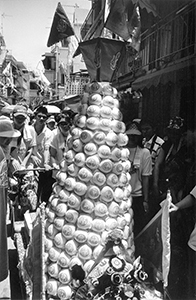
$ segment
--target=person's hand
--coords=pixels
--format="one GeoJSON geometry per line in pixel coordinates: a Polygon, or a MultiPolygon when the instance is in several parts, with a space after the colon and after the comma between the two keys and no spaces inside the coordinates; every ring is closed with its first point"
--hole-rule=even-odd
{"type": "MultiPolygon", "coordinates": [[[[174,212],[172,211],[176,211],[180,208],[171,202],[170,205],[169,209],[169,213],[174,212]]],[[[160,203],[160,207],[163,207],[165,201],[166,201],[168,200],[164,200],[160,203]]]]}
{"type": "Polygon", "coordinates": [[[54,163],[53,162],[52,166],[55,170],[59,170],[60,168],[58,164],[54,163]]]}
{"type": "Polygon", "coordinates": [[[44,166],[45,171],[47,171],[51,170],[51,166],[49,164],[45,163],[44,166]]]}
{"type": "Polygon", "coordinates": [[[143,204],[145,213],[148,213],[149,207],[149,206],[147,201],[144,201],[143,204]]]}
{"type": "Polygon", "coordinates": [[[171,203],[171,205],[169,209],[169,213],[174,212],[172,211],[176,211],[180,208],[175,205],[176,204],[171,203]]]}
{"type": "Polygon", "coordinates": [[[40,166],[41,162],[41,161],[37,156],[33,155],[32,154],[31,158],[33,162],[36,167],[40,166]]]}
{"type": "Polygon", "coordinates": [[[26,168],[27,167],[23,164],[21,164],[20,169],[21,170],[25,170],[26,168]]]}

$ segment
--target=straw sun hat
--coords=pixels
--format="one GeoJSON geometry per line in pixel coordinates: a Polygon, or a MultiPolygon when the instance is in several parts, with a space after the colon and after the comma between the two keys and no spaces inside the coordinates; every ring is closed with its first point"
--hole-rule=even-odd
{"type": "Polygon", "coordinates": [[[0,119],[0,137],[10,137],[10,138],[14,137],[18,137],[20,136],[20,132],[19,131],[14,129],[13,125],[11,120],[4,116],[1,116],[0,119]]]}

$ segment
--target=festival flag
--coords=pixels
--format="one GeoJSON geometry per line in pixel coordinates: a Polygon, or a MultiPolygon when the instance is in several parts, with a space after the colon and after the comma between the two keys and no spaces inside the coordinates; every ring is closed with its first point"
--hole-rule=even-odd
{"type": "Polygon", "coordinates": [[[50,85],[50,82],[44,74],[45,70],[44,66],[42,62],[43,61],[39,61],[38,66],[37,64],[36,70],[41,82],[45,85],[48,86],[50,85]]]}
{"type": "Polygon", "coordinates": [[[2,65],[5,59],[7,52],[6,45],[3,37],[0,33],[0,66],[2,65]]]}
{"type": "Polygon", "coordinates": [[[127,17],[128,19],[127,12],[127,8],[124,1],[122,0],[116,0],[111,8],[111,9],[105,24],[105,28],[109,29],[109,30],[123,38],[124,40],[128,40],[130,37],[129,31],[127,25],[127,17]]]}
{"type": "Polygon", "coordinates": [[[141,255],[145,262],[146,267],[148,270],[149,275],[153,277],[154,283],[163,282],[164,292],[166,292],[166,288],[168,285],[168,278],[170,266],[170,257],[171,253],[170,238],[170,216],[169,216],[171,204],[171,196],[168,191],[167,197],[161,204],[161,208],[153,218],[149,222],[144,228],[135,238],[135,244],[136,250],[135,252],[136,256],[141,255]]]}
{"type": "MultiPolygon", "coordinates": [[[[141,8],[141,9],[145,8],[149,14],[151,12],[154,16],[155,17],[159,16],[158,15],[158,13],[156,7],[152,2],[152,0],[139,0],[139,5],[141,8]]],[[[135,0],[135,2],[138,2],[138,0],[135,0]]]]}
{"type": "Polygon", "coordinates": [[[127,22],[128,29],[130,36],[130,37],[128,40],[129,43],[138,53],[140,49],[141,39],[141,21],[139,7],[137,4],[135,4],[131,18],[129,22],[127,22]]]}
{"type": "Polygon", "coordinates": [[[6,66],[2,73],[3,73],[4,76],[10,76],[11,72],[11,62],[9,62],[6,66]]]}
{"type": "Polygon", "coordinates": [[[126,41],[128,41],[133,48],[138,52],[140,48],[140,44],[141,22],[139,7],[137,3],[134,6],[130,3],[125,0],[116,0],[113,6],[112,6],[109,14],[105,24],[105,27],[114,33],[118,35],[126,41]]]}
{"type": "Polygon", "coordinates": [[[74,35],[74,31],[70,22],[60,2],[59,2],[56,10],[54,16],[50,33],[47,44],[48,48],[49,47],[58,42],[72,35],[74,35]]]}
{"type": "Polygon", "coordinates": [[[67,62],[69,66],[72,64],[73,60],[74,54],[76,51],[78,47],[78,41],[75,35],[73,35],[67,38],[68,44],[68,55],[67,62]]]}
{"type": "Polygon", "coordinates": [[[171,196],[170,191],[168,191],[166,200],[163,202],[162,209],[161,229],[162,245],[162,272],[164,288],[166,288],[168,285],[168,277],[170,266],[171,247],[170,246],[170,218],[169,216],[170,212],[171,200],[171,196]]]}
{"type": "Polygon", "coordinates": [[[12,70],[11,62],[9,62],[5,68],[2,73],[6,78],[6,82],[7,86],[12,87],[10,88],[14,89],[14,81],[13,77],[12,70]]]}

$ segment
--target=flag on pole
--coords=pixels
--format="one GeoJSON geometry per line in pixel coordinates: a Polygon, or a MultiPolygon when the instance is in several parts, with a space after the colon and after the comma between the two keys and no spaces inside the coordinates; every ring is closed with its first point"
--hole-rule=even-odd
{"type": "Polygon", "coordinates": [[[141,31],[141,21],[139,7],[137,3],[134,6],[125,0],[116,0],[113,6],[112,7],[105,24],[105,27],[111,31],[118,35],[126,41],[128,41],[133,48],[137,51],[139,51],[140,47],[141,37],[140,39],[141,31]]]}
{"type": "Polygon", "coordinates": [[[73,60],[74,54],[75,53],[77,49],[79,44],[78,45],[78,41],[77,39],[74,35],[72,36],[71,36],[67,38],[68,42],[68,55],[67,62],[69,66],[71,65],[73,60]]]}
{"type": "Polygon", "coordinates": [[[12,70],[11,62],[9,62],[5,68],[2,73],[6,78],[7,85],[13,89],[14,89],[14,81],[13,77],[12,70]]]}
{"type": "MultiPolygon", "coordinates": [[[[153,17],[158,17],[158,13],[156,7],[152,2],[152,0],[139,0],[139,7],[140,5],[141,9],[145,8],[149,14],[150,12],[155,16],[153,17]]],[[[137,2],[138,0],[133,0],[137,2]]]]}
{"type": "Polygon", "coordinates": [[[129,22],[127,22],[127,25],[130,37],[128,40],[128,41],[133,48],[134,48],[138,53],[140,49],[141,39],[141,21],[139,7],[137,4],[135,4],[131,18],[129,22]]]}
{"type": "Polygon", "coordinates": [[[168,191],[166,200],[163,202],[162,211],[161,227],[162,245],[162,268],[163,284],[165,289],[168,285],[168,277],[170,266],[171,247],[170,246],[170,219],[169,214],[170,214],[169,210],[171,205],[171,196],[170,191],[168,191]]]}
{"type": "Polygon", "coordinates": [[[6,45],[3,37],[0,33],[0,66],[2,65],[5,59],[7,52],[6,45]]]}
{"type": "Polygon", "coordinates": [[[6,66],[2,73],[3,73],[4,76],[8,76],[9,77],[11,73],[11,62],[9,62],[6,66]]]}
{"type": "Polygon", "coordinates": [[[129,31],[127,25],[127,17],[128,19],[127,12],[127,8],[123,0],[116,0],[111,8],[111,9],[105,24],[105,27],[114,33],[118,35],[124,39],[124,40],[128,40],[130,37],[129,31]]]}
{"type": "Polygon", "coordinates": [[[50,33],[47,44],[48,48],[49,47],[58,42],[72,35],[74,35],[74,31],[70,22],[60,2],[59,2],[56,10],[54,16],[50,33]]]}

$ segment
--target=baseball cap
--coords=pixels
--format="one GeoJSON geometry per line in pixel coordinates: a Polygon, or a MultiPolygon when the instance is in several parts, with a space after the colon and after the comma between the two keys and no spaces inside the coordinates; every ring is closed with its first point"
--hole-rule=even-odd
{"type": "Polygon", "coordinates": [[[14,129],[13,124],[11,120],[4,116],[0,116],[0,137],[18,137],[22,134],[19,131],[14,129]]]}
{"type": "Polygon", "coordinates": [[[47,120],[46,123],[52,123],[50,122],[55,123],[55,119],[54,116],[50,116],[47,120]]]}
{"type": "Polygon", "coordinates": [[[130,124],[130,125],[126,132],[127,135],[136,135],[140,136],[142,134],[140,130],[138,128],[136,124],[137,123],[134,123],[130,124]]]}
{"type": "Polygon", "coordinates": [[[21,105],[16,105],[13,110],[13,114],[15,117],[21,115],[25,117],[27,117],[27,108],[25,106],[21,105]]]}
{"type": "Polygon", "coordinates": [[[58,115],[56,119],[58,124],[63,123],[71,124],[71,119],[69,115],[61,113],[61,114],[58,115]]]}

